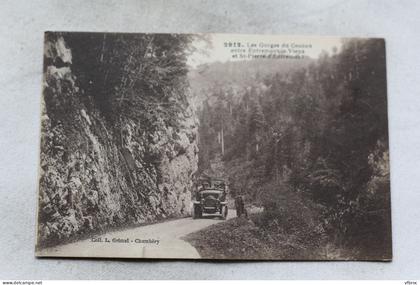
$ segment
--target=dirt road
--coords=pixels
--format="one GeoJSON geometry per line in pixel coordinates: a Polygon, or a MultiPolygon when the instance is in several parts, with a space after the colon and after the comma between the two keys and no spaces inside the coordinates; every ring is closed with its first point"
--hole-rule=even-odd
{"type": "MultiPolygon", "coordinates": [[[[124,230],[111,232],[69,244],[45,249],[37,252],[37,256],[77,257],[112,257],[116,258],[120,257],[125,258],[201,258],[196,249],[187,242],[181,239],[186,235],[217,223],[224,222],[219,218],[206,217],[194,220],[190,217],[181,219],[124,230]]],[[[235,210],[229,210],[228,220],[236,215],[235,210]]]]}

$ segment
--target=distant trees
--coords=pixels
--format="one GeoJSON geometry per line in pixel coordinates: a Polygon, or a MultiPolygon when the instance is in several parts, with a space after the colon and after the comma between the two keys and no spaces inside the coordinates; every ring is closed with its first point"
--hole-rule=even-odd
{"type": "MultiPolygon", "coordinates": [[[[384,41],[375,39],[344,41],[341,52],[330,55],[325,53],[315,62],[297,70],[272,74],[242,83],[242,95],[233,99],[219,98],[217,105],[207,104],[204,108],[208,118],[223,118],[226,138],[224,160],[228,167],[233,184],[240,185],[241,189],[236,189],[259,199],[267,198],[272,208],[280,188],[288,187],[292,191],[301,193],[324,208],[325,229],[338,237],[339,242],[350,243],[358,239],[360,245],[376,238],[384,246],[391,241],[386,228],[389,223],[389,188],[388,145],[385,52],[384,41]]],[[[213,126],[216,133],[220,128],[215,124],[202,122],[201,127],[213,126]]],[[[216,151],[210,144],[209,154],[216,151]]]]}
{"type": "Polygon", "coordinates": [[[260,104],[257,100],[253,100],[252,103],[250,111],[249,122],[249,133],[251,137],[252,144],[255,145],[255,153],[258,153],[260,148],[262,144],[264,129],[266,126],[266,124],[264,116],[261,105],[260,104]]]}

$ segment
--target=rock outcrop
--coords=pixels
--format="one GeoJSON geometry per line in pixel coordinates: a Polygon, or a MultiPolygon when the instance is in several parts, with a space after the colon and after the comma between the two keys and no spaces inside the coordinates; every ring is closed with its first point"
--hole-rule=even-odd
{"type": "Polygon", "coordinates": [[[197,169],[198,155],[196,140],[197,122],[192,111],[188,110],[183,117],[182,127],[176,130],[170,127],[164,128],[152,133],[146,131],[139,123],[129,119],[123,119],[121,128],[110,127],[86,95],[84,90],[78,86],[77,75],[72,73],[72,53],[61,36],[51,39],[47,39],[45,47],[44,86],[42,108],[41,149],[39,183],[38,246],[58,244],[89,233],[127,225],[133,225],[173,217],[187,216],[190,210],[192,183],[192,176],[197,169]]]}

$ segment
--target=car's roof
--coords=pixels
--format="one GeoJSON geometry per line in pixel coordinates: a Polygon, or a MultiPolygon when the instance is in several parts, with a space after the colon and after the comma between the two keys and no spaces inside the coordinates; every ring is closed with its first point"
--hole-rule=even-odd
{"type": "Polygon", "coordinates": [[[222,189],[203,189],[205,190],[200,190],[200,192],[213,193],[219,193],[225,191],[222,189]]]}

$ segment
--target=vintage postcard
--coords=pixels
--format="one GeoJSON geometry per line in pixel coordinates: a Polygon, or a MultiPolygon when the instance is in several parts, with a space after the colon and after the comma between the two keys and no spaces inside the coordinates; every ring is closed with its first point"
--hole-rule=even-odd
{"type": "Polygon", "coordinates": [[[392,255],[385,43],[383,39],[221,34],[150,34],[45,32],[38,198],[36,257],[170,258],[187,259],[286,260],[392,260],[392,255]]]}

